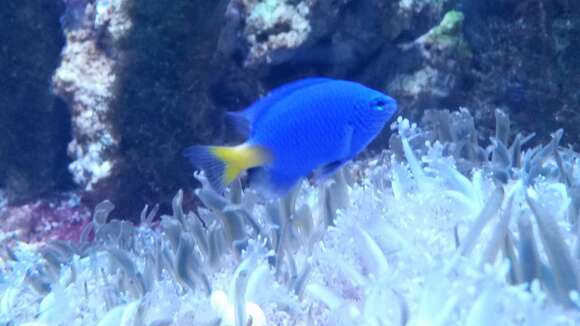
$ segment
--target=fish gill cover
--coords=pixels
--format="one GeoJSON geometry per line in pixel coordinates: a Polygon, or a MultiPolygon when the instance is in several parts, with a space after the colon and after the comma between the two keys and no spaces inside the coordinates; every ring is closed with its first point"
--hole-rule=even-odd
{"type": "Polygon", "coordinates": [[[173,214],[161,216],[156,224],[157,207],[144,209],[138,224],[108,218],[115,206],[107,200],[96,206],[90,223],[86,225],[79,242],[52,241],[33,251],[23,242],[4,252],[0,285],[0,316],[2,324],[57,325],[487,325],[572,325],[580,322],[580,305],[578,272],[579,244],[576,228],[579,211],[580,159],[578,154],[561,145],[562,130],[555,131],[549,143],[533,147],[526,146],[530,136],[511,133],[509,117],[500,111],[496,111],[496,134],[490,147],[482,148],[477,141],[477,132],[467,111],[430,113],[423,129],[400,118],[393,126],[392,149],[372,159],[353,162],[319,188],[303,183],[279,201],[261,202],[253,191],[243,189],[238,181],[222,196],[213,191],[203,174],[195,174],[203,186],[195,192],[204,206],[188,213],[182,209],[183,192],[179,191],[173,199],[173,214]],[[470,167],[467,176],[459,172],[460,167],[470,167]]]}

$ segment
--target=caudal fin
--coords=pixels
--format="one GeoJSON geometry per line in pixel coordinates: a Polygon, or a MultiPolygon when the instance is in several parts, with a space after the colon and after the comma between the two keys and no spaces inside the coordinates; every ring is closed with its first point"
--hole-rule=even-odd
{"type": "Polygon", "coordinates": [[[194,166],[204,171],[210,183],[218,193],[223,193],[225,187],[234,181],[242,171],[254,167],[261,166],[269,161],[270,157],[267,151],[261,147],[242,144],[234,147],[216,146],[192,146],[184,150],[184,156],[188,158],[194,166]]]}

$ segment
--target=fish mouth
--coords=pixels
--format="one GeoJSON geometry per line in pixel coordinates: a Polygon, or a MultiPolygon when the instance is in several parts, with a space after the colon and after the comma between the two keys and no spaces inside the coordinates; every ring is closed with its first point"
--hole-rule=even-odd
{"type": "Polygon", "coordinates": [[[395,99],[388,96],[386,96],[386,98],[385,111],[389,112],[392,115],[396,112],[398,108],[398,104],[396,100],[395,99]]]}

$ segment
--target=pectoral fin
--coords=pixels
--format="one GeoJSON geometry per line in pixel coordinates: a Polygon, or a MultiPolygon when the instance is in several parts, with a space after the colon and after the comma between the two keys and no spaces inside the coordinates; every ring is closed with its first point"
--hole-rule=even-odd
{"type": "Polygon", "coordinates": [[[319,184],[325,181],[329,178],[333,176],[345,163],[352,159],[351,152],[353,133],[354,135],[354,129],[351,125],[347,125],[342,141],[339,147],[339,160],[333,161],[318,168],[313,172],[313,180],[315,184],[319,184]]]}

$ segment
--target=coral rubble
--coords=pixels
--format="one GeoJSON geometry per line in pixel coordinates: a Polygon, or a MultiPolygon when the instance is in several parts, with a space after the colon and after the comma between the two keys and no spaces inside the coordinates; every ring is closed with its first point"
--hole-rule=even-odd
{"type": "Polygon", "coordinates": [[[9,247],[18,242],[24,241],[32,245],[42,245],[48,241],[57,240],[61,240],[78,241],[83,227],[86,223],[90,215],[88,210],[85,206],[81,205],[79,196],[71,193],[59,196],[61,198],[41,199],[33,201],[29,201],[25,204],[13,205],[8,205],[0,203],[0,219],[1,223],[0,232],[0,244],[9,247]]]}
{"type": "Polygon", "coordinates": [[[65,26],[66,45],[62,53],[61,63],[53,77],[54,91],[66,100],[71,110],[73,140],[68,144],[68,153],[72,161],[68,166],[74,181],[85,191],[92,191],[99,181],[110,176],[117,163],[118,157],[118,139],[114,136],[110,101],[113,97],[113,88],[116,78],[115,64],[119,57],[115,44],[131,26],[123,9],[123,1],[98,1],[94,4],[83,1],[68,1],[68,13],[65,26]]]}
{"type": "Polygon", "coordinates": [[[311,29],[308,17],[310,12],[310,8],[317,0],[302,1],[295,4],[288,1],[282,0],[252,1],[234,0],[229,4],[230,8],[228,12],[233,13],[239,10],[244,19],[243,24],[244,28],[243,35],[249,47],[249,52],[247,56],[245,64],[250,65],[255,64],[256,61],[270,61],[269,56],[271,52],[281,48],[292,49],[297,47],[304,43],[308,37],[311,29]]]}

